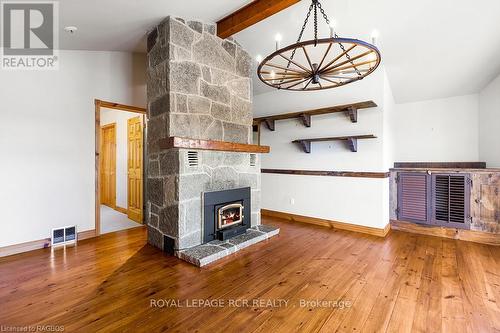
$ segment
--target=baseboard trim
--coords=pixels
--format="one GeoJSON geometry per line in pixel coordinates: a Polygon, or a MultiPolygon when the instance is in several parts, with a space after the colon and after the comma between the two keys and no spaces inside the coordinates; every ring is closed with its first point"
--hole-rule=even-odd
{"type": "Polygon", "coordinates": [[[372,235],[380,237],[385,237],[389,232],[391,227],[389,223],[383,228],[377,228],[358,225],[318,218],[305,216],[283,212],[264,209],[261,210],[261,215],[271,217],[278,218],[286,220],[293,222],[297,222],[313,224],[335,229],[350,231],[372,235]]]}
{"type": "Polygon", "coordinates": [[[128,210],[125,208],[118,206],[116,206],[115,209],[117,211],[124,214],[128,214],[128,210]]]}
{"type": "Polygon", "coordinates": [[[429,226],[398,220],[391,220],[391,229],[412,233],[446,238],[491,245],[500,246],[500,234],[488,233],[479,231],[459,229],[457,228],[447,228],[435,226],[429,226]]]}
{"type": "Polygon", "coordinates": [[[43,239],[39,240],[33,241],[12,245],[0,248],[0,257],[4,257],[21,253],[27,252],[44,248],[50,247],[50,239],[43,239]]]}
{"type": "Polygon", "coordinates": [[[96,230],[94,229],[90,230],[81,232],[78,233],[78,240],[83,240],[93,238],[97,236],[96,230]]]}
{"type": "MultiPolygon", "coordinates": [[[[51,243],[50,237],[46,239],[37,240],[18,244],[12,245],[0,248],[0,257],[4,257],[17,254],[23,253],[50,247],[51,243]]],[[[89,231],[78,232],[78,240],[83,240],[96,237],[96,230],[87,230],[89,231]]]]}

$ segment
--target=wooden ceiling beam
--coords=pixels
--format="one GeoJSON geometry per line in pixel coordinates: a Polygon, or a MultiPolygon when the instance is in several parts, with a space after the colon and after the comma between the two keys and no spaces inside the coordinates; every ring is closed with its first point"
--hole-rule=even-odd
{"type": "Polygon", "coordinates": [[[301,0],[254,0],[247,5],[222,19],[217,22],[217,34],[220,38],[224,39],[229,37],[236,33],[245,29],[273,15],[299,2],[301,0]]]}

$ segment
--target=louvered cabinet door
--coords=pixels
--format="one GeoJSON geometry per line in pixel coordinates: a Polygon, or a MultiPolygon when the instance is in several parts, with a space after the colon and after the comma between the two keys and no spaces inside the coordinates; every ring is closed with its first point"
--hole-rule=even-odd
{"type": "Polygon", "coordinates": [[[463,174],[432,174],[432,207],[433,223],[441,226],[468,229],[470,228],[470,180],[469,175],[463,174]]]}
{"type": "Polygon", "coordinates": [[[430,196],[430,176],[424,173],[400,173],[398,176],[398,220],[429,224],[430,222],[429,216],[430,196]]]}

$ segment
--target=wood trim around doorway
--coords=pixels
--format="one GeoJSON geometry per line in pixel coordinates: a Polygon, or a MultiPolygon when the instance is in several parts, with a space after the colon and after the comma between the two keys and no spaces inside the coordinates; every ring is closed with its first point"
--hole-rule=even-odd
{"type": "MultiPolygon", "coordinates": [[[[112,109],[120,111],[132,112],[141,114],[146,115],[146,109],[144,108],[133,106],[94,99],[95,109],[95,237],[100,235],[101,220],[100,211],[100,149],[100,136],[101,132],[100,117],[101,108],[105,108],[112,109]]],[[[146,126],[146,121],[144,121],[143,125],[145,130],[146,126]]],[[[144,165],[142,170],[145,170],[144,165]]]]}
{"type": "Polygon", "coordinates": [[[139,107],[127,105],[116,103],[105,101],[99,100],[95,101],[99,101],[100,107],[103,108],[114,109],[120,111],[132,112],[135,113],[146,114],[146,109],[139,107]]]}

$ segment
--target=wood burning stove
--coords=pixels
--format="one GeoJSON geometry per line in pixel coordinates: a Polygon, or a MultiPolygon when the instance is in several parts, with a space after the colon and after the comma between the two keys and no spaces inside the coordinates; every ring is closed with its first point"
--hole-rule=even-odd
{"type": "Polygon", "coordinates": [[[244,233],[251,225],[250,215],[251,209],[251,187],[204,193],[204,222],[203,224],[204,228],[203,233],[204,237],[203,242],[205,243],[216,239],[221,240],[226,240],[237,235],[244,233]]]}

